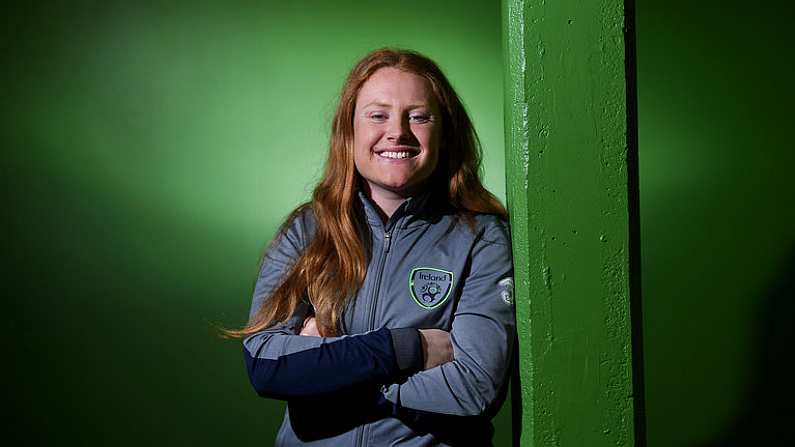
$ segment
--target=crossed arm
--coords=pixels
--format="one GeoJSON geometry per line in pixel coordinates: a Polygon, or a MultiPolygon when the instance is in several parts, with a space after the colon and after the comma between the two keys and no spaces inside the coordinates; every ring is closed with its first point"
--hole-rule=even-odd
{"type": "MultiPolygon", "coordinates": [[[[420,329],[418,330],[422,347],[423,361],[423,371],[453,360],[453,350],[449,332],[438,329],[420,329]]],[[[299,335],[320,337],[321,336],[317,328],[314,315],[305,319],[299,335]]]]}
{"type": "MultiPolygon", "coordinates": [[[[507,242],[507,232],[498,229],[487,233],[474,249],[470,274],[465,280],[450,332],[434,329],[381,329],[367,333],[337,337],[319,337],[314,320],[307,312],[298,314],[284,324],[253,335],[244,341],[244,350],[250,379],[257,392],[264,397],[287,399],[329,395],[363,384],[383,384],[381,398],[396,408],[464,416],[479,415],[487,412],[496,400],[507,376],[515,326],[512,306],[501,297],[500,282],[512,276],[510,246],[507,242]]],[[[269,295],[303,245],[300,233],[288,230],[269,250],[255,290],[255,300],[251,309],[258,309],[258,300],[269,295]]]]}

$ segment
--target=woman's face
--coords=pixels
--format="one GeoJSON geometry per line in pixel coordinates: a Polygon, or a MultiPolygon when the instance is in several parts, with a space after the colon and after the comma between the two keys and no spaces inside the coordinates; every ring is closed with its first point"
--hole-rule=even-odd
{"type": "Polygon", "coordinates": [[[439,148],[442,123],[438,105],[429,81],[422,76],[392,68],[380,68],[362,86],[357,97],[353,121],[354,135],[354,161],[356,169],[369,185],[371,195],[380,196],[388,195],[406,197],[416,194],[435,170],[439,157],[439,148]]]}

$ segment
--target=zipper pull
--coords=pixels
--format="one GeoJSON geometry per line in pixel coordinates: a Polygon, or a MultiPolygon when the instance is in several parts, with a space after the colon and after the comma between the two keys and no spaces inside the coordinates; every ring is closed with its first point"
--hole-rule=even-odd
{"type": "Polygon", "coordinates": [[[384,235],[384,250],[385,252],[389,252],[390,247],[391,243],[391,235],[389,232],[385,232],[384,235]]]}

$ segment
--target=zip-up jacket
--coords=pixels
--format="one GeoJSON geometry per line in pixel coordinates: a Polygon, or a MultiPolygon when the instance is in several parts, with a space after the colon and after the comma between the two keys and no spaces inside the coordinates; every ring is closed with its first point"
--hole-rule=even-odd
{"type": "MultiPolygon", "coordinates": [[[[288,405],[275,445],[352,446],[384,446],[397,444],[411,446],[490,445],[494,429],[490,422],[504,400],[515,331],[511,250],[507,225],[497,216],[481,214],[466,218],[427,194],[405,201],[384,224],[372,203],[359,192],[359,209],[362,237],[368,257],[368,267],[363,286],[348,301],[340,323],[342,335],[335,337],[298,336],[305,318],[312,313],[310,304],[303,304],[288,321],[245,338],[244,355],[251,383],[260,396],[286,400],[288,405]],[[454,360],[424,371],[421,340],[418,329],[436,328],[450,331],[454,360]]],[[[255,287],[250,315],[254,315],[261,305],[281,283],[314,234],[315,220],[309,207],[285,225],[266,251],[255,287]]]]}

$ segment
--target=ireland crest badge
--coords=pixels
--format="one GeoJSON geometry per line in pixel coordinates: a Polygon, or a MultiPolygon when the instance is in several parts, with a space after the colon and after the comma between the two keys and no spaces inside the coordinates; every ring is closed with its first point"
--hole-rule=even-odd
{"type": "Polygon", "coordinates": [[[453,282],[453,273],[445,270],[427,267],[422,267],[411,270],[409,277],[409,290],[415,302],[423,308],[428,309],[433,309],[445,302],[451,293],[453,282]]]}

